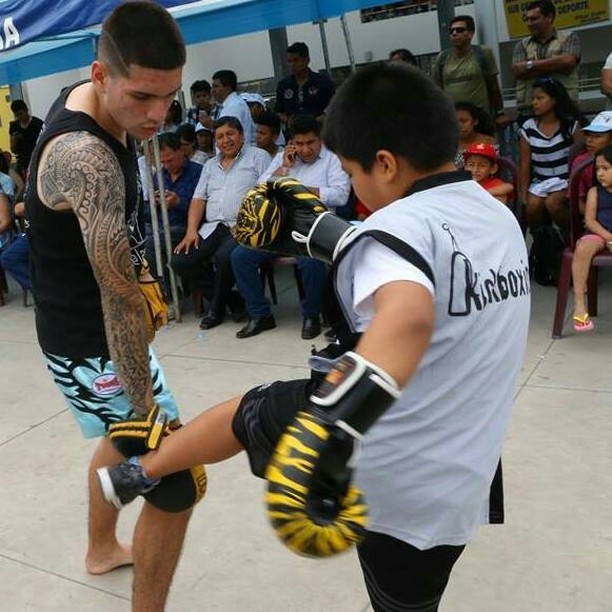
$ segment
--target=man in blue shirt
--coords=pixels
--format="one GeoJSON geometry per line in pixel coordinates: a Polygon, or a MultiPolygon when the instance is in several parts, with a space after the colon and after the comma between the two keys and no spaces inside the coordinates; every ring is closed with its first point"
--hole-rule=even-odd
{"type": "Polygon", "coordinates": [[[277,88],[275,111],[286,125],[291,116],[307,114],[315,116],[318,120],[322,120],[325,110],[335,91],[335,85],[327,75],[314,72],[309,67],[310,58],[308,46],[302,42],[296,42],[287,48],[288,61],[292,74],[279,82],[277,88]]]}
{"type": "MultiPolygon", "coordinates": [[[[159,136],[160,158],[162,168],[163,180],[171,240],[173,248],[180,242],[186,232],[189,205],[201,174],[203,166],[187,159],[181,149],[180,141],[177,135],[173,133],[165,133],[159,136]]],[[[147,259],[154,275],[158,277],[155,256],[153,231],[151,225],[147,222],[146,231],[146,249],[147,259]]],[[[158,209],[160,204],[159,185],[156,176],[154,183],[156,190],[154,196],[158,209]]],[[[158,211],[161,244],[164,244],[162,216],[158,211]]],[[[165,264],[165,250],[162,248],[162,258],[165,264]]],[[[151,215],[147,208],[147,216],[151,215]]]]}

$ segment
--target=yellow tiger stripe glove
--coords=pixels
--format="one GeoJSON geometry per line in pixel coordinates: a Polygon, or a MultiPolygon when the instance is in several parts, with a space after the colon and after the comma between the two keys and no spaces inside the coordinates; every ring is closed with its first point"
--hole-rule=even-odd
{"type": "Polygon", "coordinates": [[[367,521],[367,508],[361,492],[351,484],[352,473],[363,435],[401,394],[390,374],[357,353],[347,352],[339,359],[310,399],[304,411],[300,411],[279,440],[265,474],[268,484],[266,499],[269,518],[276,533],[283,543],[295,552],[309,556],[324,557],[342,552],[360,541],[366,533],[367,521]]]}
{"type": "Polygon", "coordinates": [[[367,523],[367,508],[361,492],[355,486],[349,486],[350,471],[344,463],[353,452],[353,440],[312,414],[300,411],[293,424],[280,439],[266,473],[268,488],[266,499],[269,518],[277,535],[285,545],[296,553],[316,557],[325,557],[341,553],[357,543],[364,537],[367,523]],[[321,472],[323,466],[326,471],[327,482],[312,485],[321,472]],[[329,457],[324,466],[320,464],[323,455],[329,457]],[[329,461],[331,452],[336,455],[336,460],[329,461]],[[334,443],[330,439],[330,434],[335,437],[334,443]]]}
{"type": "Polygon", "coordinates": [[[330,263],[346,237],[356,229],[351,224],[331,213],[315,194],[294,178],[286,177],[258,185],[252,189],[244,196],[233,231],[236,241],[243,246],[265,250],[283,255],[312,257],[330,263]]]}

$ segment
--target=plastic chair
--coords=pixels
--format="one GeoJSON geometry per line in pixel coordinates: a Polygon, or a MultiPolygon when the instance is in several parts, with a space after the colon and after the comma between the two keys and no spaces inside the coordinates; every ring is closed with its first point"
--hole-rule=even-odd
{"type": "MultiPolygon", "coordinates": [[[[565,319],[568,297],[571,281],[571,270],[575,247],[576,243],[583,233],[583,224],[579,208],[579,185],[582,174],[586,168],[592,164],[592,160],[586,160],[572,170],[569,182],[570,219],[569,224],[569,244],[564,250],[562,256],[560,274],[557,287],[557,298],[553,323],[552,336],[555,340],[561,338],[565,319]]],[[[598,268],[602,266],[612,266],[612,253],[608,251],[602,251],[593,258],[587,283],[587,306],[590,316],[597,316],[598,308],[598,268]]]]}
{"type": "Polygon", "coordinates": [[[271,299],[273,304],[277,304],[277,294],[274,276],[274,270],[276,266],[283,265],[292,265],[295,279],[300,300],[304,300],[304,290],[300,271],[297,264],[297,259],[294,257],[279,256],[263,264],[260,268],[260,278],[262,285],[265,289],[266,280],[270,290],[271,299]]]}
{"type": "Polygon", "coordinates": [[[522,202],[520,202],[518,193],[519,187],[518,172],[518,168],[515,162],[509,157],[500,156],[498,159],[498,173],[501,178],[513,185],[513,191],[508,197],[508,206],[512,211],[516,218],[525,236],[526,233],[526,226],[525,209],[522,202]]]}

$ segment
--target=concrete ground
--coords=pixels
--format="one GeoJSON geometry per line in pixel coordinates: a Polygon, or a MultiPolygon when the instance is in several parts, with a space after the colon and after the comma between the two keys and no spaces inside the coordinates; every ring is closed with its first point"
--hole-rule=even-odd
{"type": "MultiPolygon", "coordinates": [[[[445,612],[604,612],[612,610],[612,482],[611,469],[612,411],[611,342],[612,336],[611,285],[605,277],[596,331],[580,337],[568,325],[563,340],[550,340],[555,289],[535,287],[529,345],[519,384],[512,428],[504,451],[507,525],[482,528],[456,567],[440,611],[445,612]]],[[[13,287],[7,305],[0,309],[0,465],[3,471],[0,498],[0,611],[128,612],[132,571],[128,567],[99,578],[87,575],[83,566],[86,537],[86,468],[95,443],[83,440],[44,367],[35,336],[32,307],[23,308],[20,293],[13,287]]],[[[370,609],[354,553],[323,562],[297,557],[278,543],[268,525],[263,508],[263,483],[250,475],[245,457],[240,456],[209,468],[209,494],[194,514],[167,608],[168,612],[294,612],[311,611],[366,612],[370,609]]],[[[278,279],[280,304],[275,310],[278,328],[255,338],[239,341],[233,336],[240,325],[229,322],[209,332],[200,333],[193,313],[159,333],[154,344],[186,420],[218,402],[268,379],[302,377],[311,343],[300,339],[296,287],[284,270],[278,279]]],[[[138,510],[136,503],[124,510],[119,529],[127,541],[138,510]]]]}

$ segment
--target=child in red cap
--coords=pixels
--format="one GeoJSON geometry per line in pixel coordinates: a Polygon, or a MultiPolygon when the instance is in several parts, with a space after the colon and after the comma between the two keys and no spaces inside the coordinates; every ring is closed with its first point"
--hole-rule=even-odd
{"type": "Polygon", "coordinates": [[[496,175],[498,171],[498,155],[493,145],[485,143],[477,143],[469,146],[463,153],[464,163],[464,168],[472,174],[472,178],[476,181],[486,190],[504,204],[508,204],[508,197],[514,189],[513,185],[504,181],[496,175]]]}

